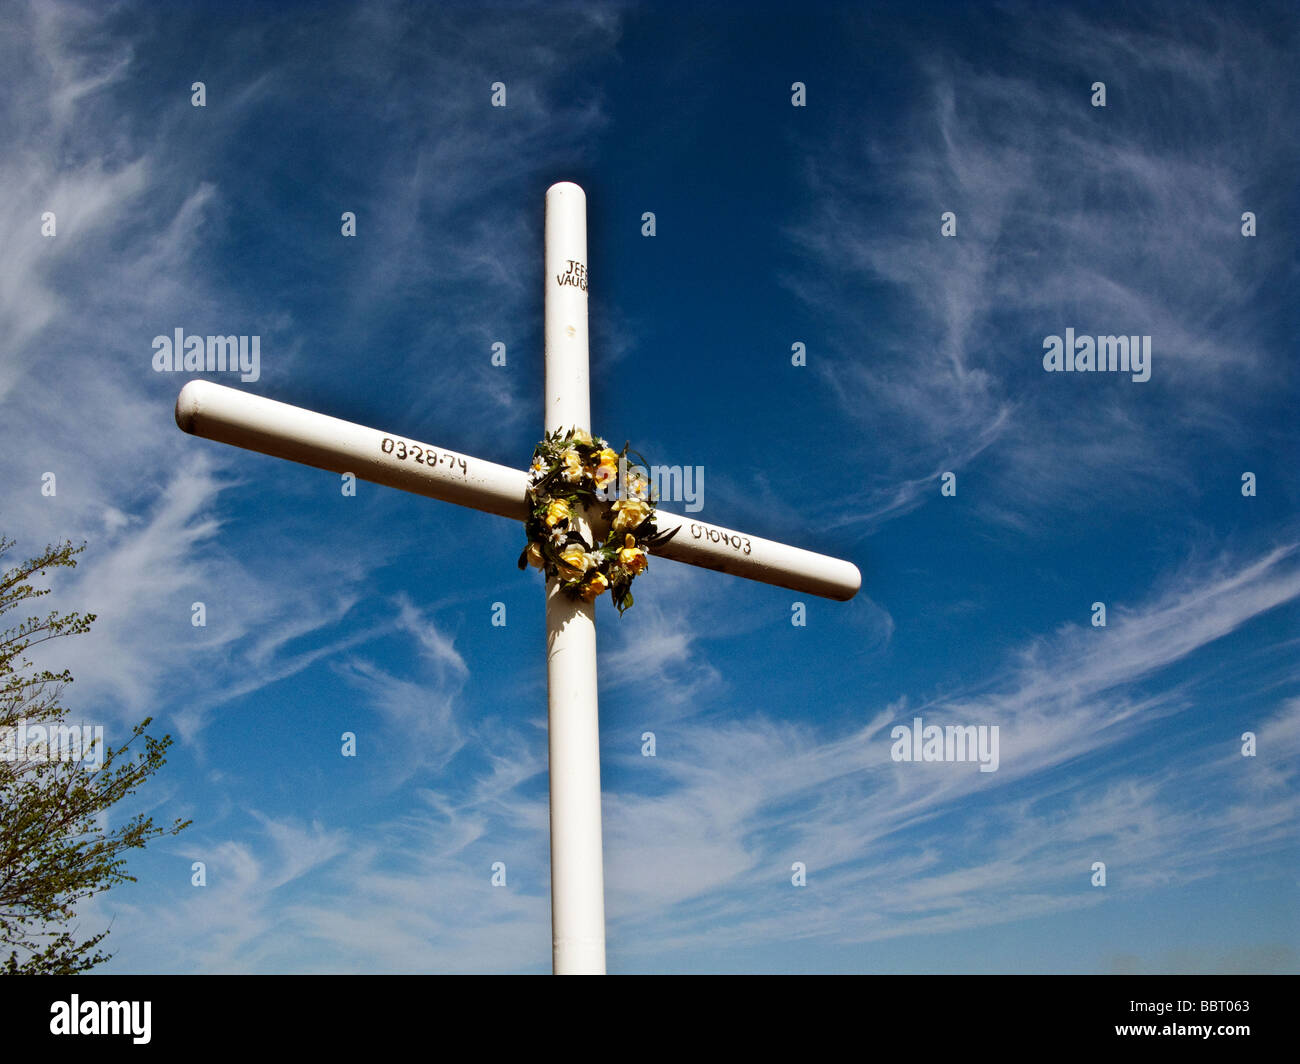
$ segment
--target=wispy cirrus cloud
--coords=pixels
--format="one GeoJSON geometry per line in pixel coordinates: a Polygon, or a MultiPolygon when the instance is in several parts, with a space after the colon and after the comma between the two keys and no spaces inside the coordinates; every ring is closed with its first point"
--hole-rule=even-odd
{"type": "Polygon", "coordinates": [[[1016,524],[1047,506],[1081,504],[1080,482],[1111,497],[1134,499],[1157,481],[1194,489],[1182,463],[1187,439],[1207,432],[1234,444],[1249,435],[1252,385],[1278,386],[1287,368],[1271,337],[1277,315],[1259,295],[1278,271],[1291,272],[1281,245],[1242,239],[1240,215],[1252,209],[1286,228],[1285,175],[1298,143],[1287,102],[1296,78],[1281,41],[1217,8],[1180,7],[1177,18],[1137,28],[1098,23],[1074,11],[1019,19],[1006,8],[1007,47],[1035,69],[1016,73],[916,44],[917,90],[909,118],[892,133],[850,132],[806,172],[811,208],[790,237],[824,269],[790,286],[829,323],[838,356],[817,361],[818,371],[849,417],[868,428],[861,463],[873,472],[867,500],[843,507],[834,520],[869,530],[935,496],[939,473],[978,464],[996,478],[1000,506],[980,504],[987,520],[1016,524]],[[1148,383],[1043,374],[1041,340],[1069,327],[1083,333],[1152,335],[1154,377],[1148,383]],[[1095,80],[1108,84],[1108,108],[1092,108],[1088,86],[1095,80]],[[940,215],[956,214],[957,236],[940,236],[940,215]],[[1050,70],[1032,57],[1051,55],[1050,70]]]}
{"type": "MultiPolygon", "coordinates": [[[[508,433],[534,406],[516,401],[518,379],[489,365],[490,340],[523,338],[536,295],[536,277],[504,264],[527,260],[540,232],[540,199],[510,195],[519,178],[579,160],[605,121],[599,94],[569,94],[575,54],[597,62],[618,44],[619,8],[576,5],[545,41],[531,38],[526,24],[465,10],[421,12],[401,4],[366,5],[329,30],[277,16],[293,48],[277,48],[281,36],[240,28],[193,73],[208,85],[208,107],[192,108],[188,81],[146,104],[153,121],[137,120],[139,79],[154,42],[193,15],[126,6],[115,13],[55,0],[8,7],[0,47],[13,81],[0,110],[9,148],[0,164],[7,194],[0,210],[0,238],[8,252],[0,271],[0,433],[7,459],[3,528],[28,555],[43,542],[66,538],[91,544],[78,571],[56,579],[60,604],[100,614],[92,635],[67,649],[81,703],[103,700],[125,719],[157,705],[167,689],[187,693],[175,717],[186,742],[197,742],[213,708],[364,642],[401,621],[356,622],[359,584],[381,560],[355,546],[311,545],[273,518],[257,529],[239,511],[248,456],[180,436],[170,412],[181,379],[152,372],[151,339],[174,328],[262,334],[264,377],[254,388],[279,389],[297,373],[308,379],[329,342],[348,348],[355,373],[340,384],[305,385],[327,411],[346,414],[364,365],[399,382],[415,362],[439,398],[434,417],[439,428],[468,403],[470,432],[508,433]],[[232,165],[266,116],[298,108],[304,141],[326,134],[312,100],[342,87],[376,111],[369,126],[389,137],[360,196],[340,191],[341,205],[360,212],[362,233],[341,273],[337,255],[303,256],[278,293],[247,287],[239,264],[259,253],[255,233],[338,236],[338,211],[305,223],[287,216],[272,187],[282,173],[232,165]],[[426,336],[384,336],[382,322],[403,316],[414,301],[429,325],[426,336]],[[338,290],[338,317],[314,307],[307,296],[322,267],[338,290]],[[497,114],[488,104],[491,83],[507,79],[510,107],[497,114]],[[238,683],[213,675],[217,660],[241,661],[238,683]],[[306,314],[334,326],[325,342],[303,322],[306,314]],[[192,628],[191,604],[202,601],[213,622],[192,628]],[[41,214],[57,214],[57,236],[41,236],[41,214]],[[57,496],[41,495],[44,472],[57,475],[57,496]],[[447,37],[463,37],[464,47],[446,55],[447,37]]],[[[383,421],[416,429],[429,423],[430,405],[411,390],[379,386],[384,397],[407,396],[383,421]]],[[[350,515],[334,527],[349,545],[374,540],[373,515],[350,515]]],[[[315,181],[353,187],[352,155],[315,181]]]]}
{"type": "MultiPolygon", "coordinates": [[[[1263,703],[1253,721],[1259,755],[1243,759],[1235,728],[1186,744],[1168,742],[1170,724],[1188,707],[1185,681],[1160,679],[1169,665],[1195,662],[1215,643],[1300,598],[1295,546],[1250,559],[1225,559],[1176,575],[1148,601],[1117,610],[1105,648],[1096,648],[1098,633],[1069,626],[1010,655],[985,688],[912,706],[906,699],[878,708],[860,728],[835,735],[804,722],[777,722],[752,709],[741,722],[675,716],[671,746],[652,761],[617,755],[653,767],[653,784],[607,788],[603,799],[610,940],[633,944],[616,963],[635,969],[669,955],[722,957],[753,942],[823,941],[839,945],[962,931],[1097,905],[1100,895],[1087,887],[1093,861],[1102,859],[1130,892],[1188,885],[1249,862],[1281,870],[1296,831],[1300,698],[1263,703]],[[918,713],[929,723],[997,723],[1002,735],[999,770],[981,774],[973,764],[893,762],[889,729],[918,713]],[[806,863],[810,886],[792,906],[789,878],[792,861],[806,863]]],[[[417,971],[436,969],[506,970],[544,967],[546,952],[546,799],[534,789],[546,770],[541,751],[511,730],[471,724],[489,767],[470,788],[439,783],[420,789],[424,808],[374,827],[372,839],[343,841],[319,824],[310,833],[288,824],[268,838],[266,854],[243,843],[216,843],[215,860],[229,865],[244,914],[217,956],[185,945],[202,924],[179,916],[169,931],[186,970],[417,971]],[[505,861],[510,890],[490,886],[492,861],[505,861]],[[272,901],[290,879],[298,893],[272,901]]],[[[646,695],[673,683],[651,677],[646,695]]],[[[122,939],[137,941],[128,913],[122,939]]]]}
{"type": "Polygon", "coordinates": [[[1013,655],[982,691],[884,707],[856,732],[829,738],[803,724],[776,724],[760,716],[725,727],[687,721],[674,726],[675,756],[654,765],[673,784],[643,795],[622,793],[606,799],[612,915],[645,954],[736,946],[749,941],[815,937],[852,942],[965,929],[1095,904],[1096,896],[1080,889],[1093,860],[1104,859],[1136,890],[1189,883],[1246,860],[1275,861],[1294,843],[1297,820],[1296,698],[1263,709],[1255,722],[1261,754],[1244,759],[1232,725],[1209,739],[1221,752],[1207,759],[1203,746],[1174,750],[1161,737],[1191,704],[1184,682],[1158,679],[1175,662],[1191,663],[1213,643],[1300,597],[1295,545],[1254,559],[1228,560],[1181,574],[1147,602],[1119,611],[1103,648],[1094,633],[1071,625],[1013,655]],[[997,724],[1001,735],[1001,764],[994,774],[979,773],[974,765],[893,763],[889,728],[915,715],[930,723],[997,724]],[[817,900],[791,909],[787,896],[790,863],[797,859],[817,870],[817,900]],[[670,936],[653,934],[669,912],[670,936]],[[1199,796],[1220,795],[1210,810],[1199,796]],[[647,836],[655,857],[644,861],[647,836]],[[1162,751],[1153,764],[1150,743],[1162,751]]]}

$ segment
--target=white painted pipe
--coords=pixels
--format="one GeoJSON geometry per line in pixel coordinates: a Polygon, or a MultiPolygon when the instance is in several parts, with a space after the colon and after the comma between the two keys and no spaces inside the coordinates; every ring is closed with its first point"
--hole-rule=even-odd
{"type": "Polygon", "coordinates": [[[369,428],[203,380],[192,380],[183,387],[177,400],[175,414],[178,427],[191,434],[338,473],[351,472],[360,479],[523,521],[528,516],[525,498],[526,473],[399,435],[369,428]]]}
{"type": "MultiPolygon", "coordinates": [[[[553,971],[557,974],[604,974],[606,970],[596,640],[594,605],[570,598],[550,579],[546,598],[553,971]]],[[[544,294],[545,432],[574,427],[590,430],[586,210],[585,192],[575,184],[564,182],[551,186],[546,193],[544,294]]],[[[584,519],[580,531],[590,536],[584,519]]]]}
{"type": "Polygon", "coordinates": [[[557,428],[579,427],[590,431],[590,406],[586,221],[586,196],[577,184],[562,182],[552,185],[546,192],[544,263],[546,269],[544,300],[545,406],[544,424],[547,434],[557,428]]]}
{"type": "Polygon", "coordinates": [[[654,551],[652,556],[666,558],[813,595],[844,601],[852,598],[861,587],[861,572],[850,562],[707,523],[657,509],[656,526],[660,532],[678,528],[674,538],[654,551]]]}
{"type": "MultiPolygon", "coordinates": [[[[204,380],[193,380],[184,386],[176,403],[176,421],[183,430],[199,436],[335,472],[351,472],[361,479],[522,521],[526,518],[526,474],[522,471],[257,396],[204,380]]],[[[810,594],[846,601],[859,591],[862,576],[852,563],[660,510],[657,515],[659,529],[681,528],[675,538],[654,554],[662,557],[810,594]]],[[[569,408],[550,426],[576,414],[569,408]]]]}

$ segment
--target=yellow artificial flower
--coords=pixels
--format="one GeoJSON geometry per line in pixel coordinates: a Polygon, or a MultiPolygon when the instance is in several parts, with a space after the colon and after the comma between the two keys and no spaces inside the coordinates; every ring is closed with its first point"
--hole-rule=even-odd
{"type": "Polygon", "coordinates": [[[571,517],[571,512],[567,501],[563,499],[554,499],[549,503],[545,516],[545,523],[552,528],[560,522],[571,517]]]}
{"type": "Polygon", "coordinates": [[[560,575],[566,579],[576,579],[582,576],[587,570],[589,563],[587,553],[580,544],[572,544],[559,553],[560,575]]]}
{"type": "Polygon", "coordinates": [[[544,568],[544,557],[538,543],[529,543],[526,556],[528,564],[536,568],[540,569],[544,568]]]}
{"type": "Polygon", "coordinates": [[[639,526],[649,515],[652,508],[648,502],[638,499],[620,499],[614,503],[613,507],[616,512],[612,525],[613,530],[617,532],[628,532],[639,526]]]}
{"type": "Polygon", "coordinates": [[[609,587],[609,580],[601,573],[596,571],[581,587],[581,597],[588,602],[592,602],[609,587]]]}
{"type": "Polygon", "coordinates": [[[572,434],[572,438],[573,442],[589,446],[593,443],[592,437],[585,429],[575,428],[572,434]]]}
{"type": "Polygon", "coordinates": [[[644,550],[636,546],[636,541],[632,534],[628,533],[625,537],[625,546],[618,551],[618,561],[631,575],[635,576],[645,571],[648,564],[648,560],[644,550]]]}
{"type": "Polygon", "coordinates": [[[613,481],[618,476],[618,454],[610,449],[606,448],[593,455],[597,460],[593,473],[593,477],[597,485],[603,486],[613,481]]]}
{"type": "Polygon", "coordinates": [[[580,477],[583,471],[581,458],[576,449],[570,447],[561,452],[560,458],[564,466],[566,475],[573,480],[580,477]]]}

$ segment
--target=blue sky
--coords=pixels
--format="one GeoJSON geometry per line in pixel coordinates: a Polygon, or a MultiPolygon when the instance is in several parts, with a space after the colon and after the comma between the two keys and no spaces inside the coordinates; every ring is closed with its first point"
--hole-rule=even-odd
{"type": "Polygon", "coordinates": [[[344,498],[337,476],[182,435],[171,417],[183,376],[152,371],[152,338],[173,331],[261,336],[261,379],[220,383],[522,468],[541,432],[541,209],[548,184],[573,179],[588,192],[594,429],[660,463],[704,467],[704,519],[854,560],[865,586],[850,604],[807,599],[807,627],[791,625],[792,592],[653,560],[628,615],[598,609],[609,966],[611,971],[1071,972],[1300,970],[1297,874],[1300,570],[1296,467],[1297,19],[1287,5],[762,5],[318,6],[39,3],[4,8],[0,102],[0,528],[25,556],[66,537],[89,544],[78,570],[54,577],[58,605],[99,614],[93,634],[49,648],[77,677],[66,704],[119,742],[147,714],[177,745],[136,808],[195,824],[132,858],[138,880],[84,906],[85,928],[108,924],[115,972],[528,971],[550,970],[543,599],[539,577],[514,568],[523,534],[512,522],[364,484],[344,498]],[[1000,767],[892,761],[890,729],[919,715],[928,723],[999,726],[1000,767]],[[1152,336],[1152,377],[1043,372],[1043,340],[1065,332],[1152,336]],[[357,733],[358,757],[340,756],[342,732],[357,733]],[[341,212],[357,213],[357,237],[340,235],[341,212]],[[206,863],[208,886],[190,886],[192,861],[206,863]]]}

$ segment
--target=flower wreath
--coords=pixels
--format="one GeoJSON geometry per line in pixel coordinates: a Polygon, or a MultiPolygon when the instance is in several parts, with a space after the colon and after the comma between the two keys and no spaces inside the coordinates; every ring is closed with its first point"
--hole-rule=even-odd
{"type": "MultiPolygon", "coordinates": [[[[625,495],[614,498],[609,489],[617,483],[621,467],[627,471],[628,446],[618,453],[583,429],[553,431],[535,447],[526,494],[529,512],[525,527],[528,543],[519,559],[520,570],[531,565],[560,580],[560,587],[572,597],[592,602],[608,589],[620,615],[634,603],[630,590],[633,579],[647,568],[649,552],[671,540],[677,529],[661,534],[655,526],[655,503],[646,478],[638,471],[626,472],[625,495]],[[602,541],[589,544],[578,529],[578,518],[588,506],[593,525],[609,528],[602,541]]],[[[632,452],[644,469],[646,464],[639,454],[632,452]]]]}

